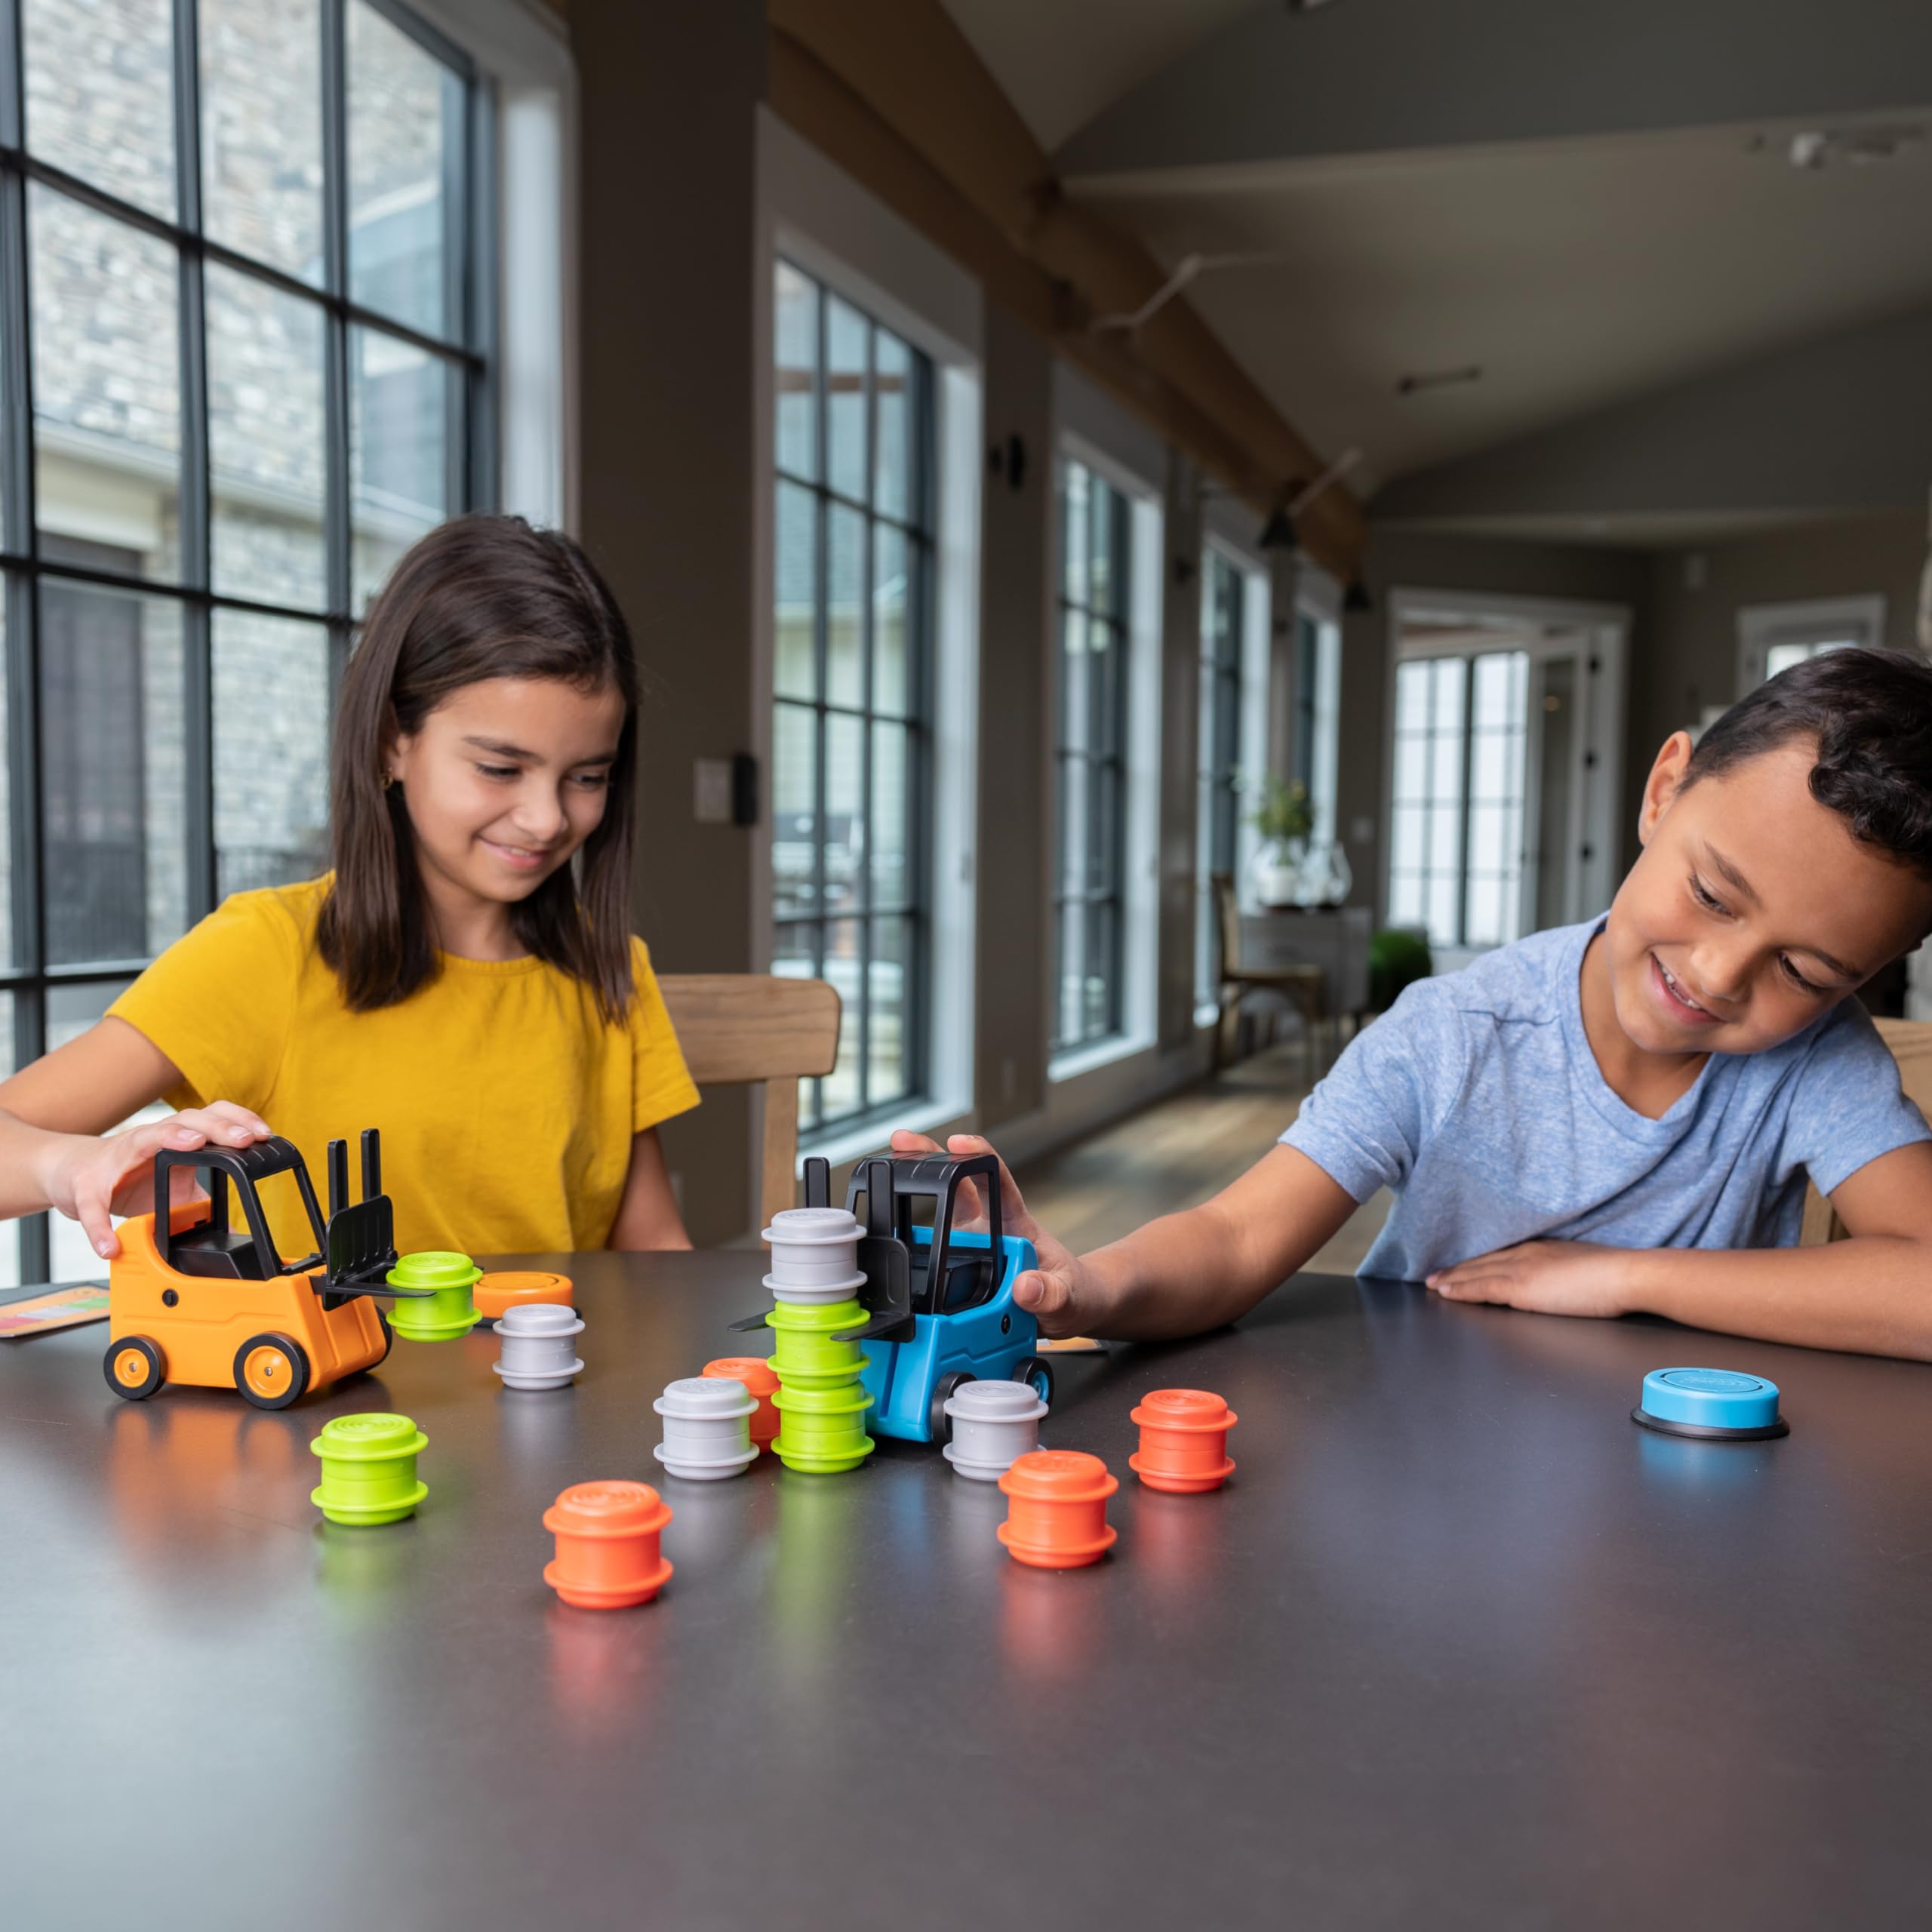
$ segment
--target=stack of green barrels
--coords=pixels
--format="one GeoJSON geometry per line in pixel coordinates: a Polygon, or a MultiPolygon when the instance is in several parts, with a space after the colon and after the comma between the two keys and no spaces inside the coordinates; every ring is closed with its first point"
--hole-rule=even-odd
{"type": "Polygon", "coordinates": [[[781,1421],[771,1448],[788,1469],[817,1474],[844,1472],[857,1467],[874,1447],[863,1422],[872,1399],[860,1380],[867,1361],[859,1343],[835,1339],[841,1333],[862,1328],[869,1318],[854,1292],[864,1281],[857,1267],[857,1223],[843,1209],[807,1208],[783,1211],[764,1233],[772,1246],[772,1272],[764,1278],[776,1304],[765,1318],[775,1337],[771,1364],[781,1385],[774,1398],[781,1421]]]}

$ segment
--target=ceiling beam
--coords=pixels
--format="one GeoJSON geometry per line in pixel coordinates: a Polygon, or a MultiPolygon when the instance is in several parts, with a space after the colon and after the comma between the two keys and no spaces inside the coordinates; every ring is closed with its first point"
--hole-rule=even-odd
{"type": "Polygon", "coordinates": [[[1343,157],[1782,122],[1906,114],[1932,104],[1932,7],[1921,0],[1632,0],[1590,7],[1540,0],[1344,0],[1302,13],[1276,5],[1246,14],[1109,106],[1058,150],[1054,169],[1083,194],[1121,178],[1223,170],[1343,157]]]}
{"type": "MultiPolygon", "coordinates": [[[[1183,297],[1174,298],[1137,331],[1095,330],[1094,318],[1136,311],[1167,281],[1167,273],[1138,242],[1061,194],[1047,157],[938,0],[768,0],[770,105],[796,131],[981,279],[989,295],[1050,339],[1056,349],[1223,482],[1265,511],[1284,489],[1320,476],[1327,463],[1283,417],[1183,297]]],[[[1344,580],[1354,574],[1364,534],[1361,507],[1344,485],[1326,489],[1297,521],[1303,546],[1322,567],[1344,580]]]]}

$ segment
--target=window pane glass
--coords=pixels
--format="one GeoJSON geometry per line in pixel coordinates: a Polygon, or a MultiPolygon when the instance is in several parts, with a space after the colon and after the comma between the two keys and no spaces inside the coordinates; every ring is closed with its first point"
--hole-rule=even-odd
{"type": "Polygon", "coordinates": [[[1089,601],[1094,611],[1114,614],[1119,562],[1115,555],[1117,495],[1107,485],[1095,476],[1091,483],[1091,575],[1089,601]]]}
{"type": "Polygon", "coordinates": [[[454,337],[461,320],[448,286],[462,214],[449,203],[449,165],[461,152],[462,88],[456,76],[362,0],[352,0],[346,13],[350,293],[353,300],[428,334],[454,337]]]}
{"type": "Polygon", "coordinates": [[[776,409],[775,460],[780,470],[810,480],[817,475],[817,373],[818,361],[818,293],[816,285],[789,264],[780,261],[776,266],[774,296],[774,343],[776,409]]]}
{"type": "Polygon", "coordinates": [[[1088,620],[1081,610],[1070,607],[1063,609],[1061,626],[1060,694],[1059,727],[1061,746],[1069,750],[1083,750],[1089,747],[1091,659],[1087,648],[1088,620]]]}
{"type": "MultiPolygon", "coordinates": [[[[19,1251],[20,1223],[17,1220],[0,1221],[0,1287],[17,1285],[20,1280],[19,1251]]],[[[11,992],[0,992],[0,1077],[8,1077],[14,1070],[14,998],[11,992]]]]}
{"type": "Polygon", "coordinates": [[[776,580],[774,621],[774,689],[780,694],[811,698],[818,694],[815,625],[817,605],[818,552],[814,497],[809,490],[782,481],[777,485],[775,519],[776,580]]]}
{"type": "Polygon", "coordinates": [[[352,328],[349,332],[351,377],[350,466],[354,601],[358,608],[374,594],[404,550],[448,514],[448,429],[452,412],[452,381],[449,366],[413,345],[377,331],[352,328]]]}
{"type": "MultiPolygon", "coordinates": [[[[47,989],[46,1046],[50,1052],[68,1044],[95,1025],[132,980],[123,979],[109,983],[79,986],[55,985],[47,989]]],[[[106,1263],[94,1254],[78,1223],[57,1213],[49,1214],[50,1278],[57,1281],[106,1278],[106,1263]]],[[[137,1122],[164,1118],[169,1110],[163,1103],[140,1109],[130,1119],[137,1122]]]]}
{"type": "MultiPolygon", "coordinates": [[[[11,965],[17,961],[17,925],[12,866],[11,785],[7,762],[8,702],[7,661],[10,648],[5,639],[8,587],[0,584],[0,963],[11,965]]],[[[0,1054],[10,1067],[13,1035],[11,1029],[11,1003],[9,1000],[7,1023],[0,1028],[0,1054]]]]}
{"type": "Polygon", "coordinates": [[[827,595],[826,669],[828,702],[855,707],[863,703],[864,552],[866,521],[863,513],[833,503],[827,506],[827,595]]]}
{"type": "MultiPolygon", "coordinates": [[[[774,932],[772,972],[776,976],[804,979],[818,977],[817,929],[812,926],[780,926],[774,932]]],[[[819,1124],[819,1080],[807,1077],[798,1082],[801,1130],[819,1124]]]]}
{"type": "Polygon", "coordinates": [[[909,1032],[906,1005],[910,982],[910,922],[900,918],[873,922],[868,1097],[873,1105],[903,1096],[911,1090],[906,1049],[909,1032]]]}
{"type": "Polygon", "coordinates": [[[1070,461],[1063,465],[1062,502],[1063,594],[1068,600],[1084,605],[1088,595],[1088,557],[1089,543],[1089,475],[1084,466],[1070,461]]]}
{"type": "Polygon", "coordinates": [[[865,780],[863,720],[829,713],[825,723],[825,790],[826,812],[825,868],[827,912],[859,910],[863,894],[866,830],[863,814],[865,780]]]}
{"type": "Polygon", "coordinates": [[[315,0],[198,0],[202,204],[205,232],[225,245],[320,286],[324,280],[319,10],[315,0]]]}
{"type": "Polygon", "coordinates": [[[776,915],[781,918],[817,912],[815,806],[817,714],[809,708],[782,702],[777,706],[774,722],[772,786],[774,825],[773,864],[776,915]]]}
{"type": "Polygon", "coordinates": [[[327,600],[323,521],[325,485],[323,312],[318,306],[211,263],[205,275],[214,588],[220,593],[320,609],[327,600]]]}
{"type": "Polygon", "coordinates": [[[122,568],[169,580],[179,574],[180,420],[177,257],[169,245],[35,183],[29,186],[37,514],[42,533],[112,545],[125,554],[122,568]]]}
{"type": "Polygon", "coordinates": [[[903,521],[909,521],[912,510],[909,430],[911,405],[909,387],[914,378],[914,365],[906,343],[881,329],[875,332],[875,393],[878,415],[875,503],[880,513],[903,521]]]}
{"type": "Polygon", "coordinates": [[[864,316],[834,297],[827,303],[827,480],[833,490],[863,502],[866,494],[866,375],[868,327],[864,316]]]}
{"type": "Polygon", "coordinates": [[[154,214],[172,220],[177,205],[173,110],[171,0],[23,0],[21,17],[26,71],[26,133],[29,149],[43,158],[154,214]]]}
{"type": "Polygon", "coordinates": [[[864,1031],[860,991],[862,969],[861,928],[859,921],[845,918],[827,926],[823,974],[840,995],[843,1011],[835,1068],[823,1081],[823,1109],[827,1118],[857,1109],[862,1098],[860,1068],[864,1051],[864,1031]]]}
{"type": "Polygon", "coordinates": [[[42,749],[48,957],[55,964],[152,956],[182,934],[186,924],[186,790],[183,635],[179,606],[169,600],[131,595],[45,579],[41,586],[42,749]]]}
{"type": "Polygon", "coordinates": [[[892,525],[879,523],[873,529],[873,683],[872,703],[875,710],[903,715],[909,708],[907,631],[909,600],[912,593],[911,562],[906,537],[892,525]]]}
{"type": "Polygon", "coordinates": [[[1060,1033],[1057,1044],[1076,1044],[1081,1041],[1084,971],[1084,922],[1083,903],[1077,900],[1067,903],[1061,909],[1058,933],[1060,998],[1060,1033]]]}
{"type": "Polygon", "coordinates": [[[872,726],[872,902],[874,909],[900,909],[912,903],[908,851],[911,805],[910,733],[904,728],[879,721],[872,726]]]}
{"type": "Polygon", "coordinates": [[[325,626],[217,608],[212,615],[214,817],[218,895],[314,876],[327,864],[328,762],[330,711],[328,635],[325,626]]]}

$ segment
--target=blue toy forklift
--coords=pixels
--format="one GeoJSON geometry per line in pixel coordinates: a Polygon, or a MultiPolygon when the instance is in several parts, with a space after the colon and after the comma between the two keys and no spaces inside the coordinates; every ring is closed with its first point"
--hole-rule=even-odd
{"type": "MultiPolygon", "coordinates": [[[[866,1343],[868,1361],[861,1380],[872,1401],[866,1425],[872,1432],[907,1441],[944,1444],[951,1435],[943,1405],[960,1384],[977,1379],[1020,1380],[1051,1403],[1054,1384],[1051,1366],[1035,1352],[1038,1334],[1035,1315],[1014,1303],[1012,1290],[1017,1275],[1038,1265],[1032,1242],[1002,1233],[999,1167],[994,1156],[871,1157],[854,1168],[846,1206],[863,1224],[857,1258],[866,1281],[857,1294],[869,1319],[836,1338],[866,1343]],[[953,1226],[959,1183],[968,1177],[980,1183],[986,1200],[988,1227],[982,1231],[953,1226]],[[930,1222],[921,1223],[915,1211],[930,1202],[930,1222]]],[[[829,1206],[829,1163],[815,1156],[805,1162],[805,1204],[829,1206]]],[[[763,1326],[762,1314],[738,1327],[763,1326]]]]}

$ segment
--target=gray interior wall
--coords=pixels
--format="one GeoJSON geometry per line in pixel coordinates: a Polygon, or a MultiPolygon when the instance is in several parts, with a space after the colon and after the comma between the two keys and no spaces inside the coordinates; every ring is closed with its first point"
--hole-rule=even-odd
{"type": "Polygon", "coordinates": [[[1337,817],[1355,883],[1353,900],[1374,904],[1378,920],[1386,912],[1382,871],[1386,829],[1387,740],[1389,698],[1389,592],[1397,588],[1480,591],[1501,595],[1560,598],[1626,605],[1632,609],[1632,663],[1647,627],[1651,573],[1644,554],[1630,551],[1385,530],[1372,526],[1363,572],[1374,607],[1370,612],[1344,614],[1337,817]]]}
{"type": "Polygon", "coordinates": [[[1163,1048],[1183,1045],[1193,1038],[1195,924],[1196,913],[1196,777],[1198,755],[1199,658],[1202,599],[1202,511],[1198,472],[1186,457],[1169,453],[1165,493],[1161,740],[1161,792],[1158,853],[1159,922],[1156,1011],[1157,1038],[1163,1048]]]}
{"type": "MultiPolygon", "coordinates": [[[[663,14],[629,0],[573,0],[569,17],[578,61],[582,223],[580,534],[630,620],[648,687],[641,739],[635,917],[662,972],[749,970],[751,831],[694,822],[692,760],[745,749],[750,712],[754,470],[752,399],[755,106],[764,91],[764,11],[757,0],[721,0],[678,9],[675,58],[669,58],[663,14]]],[[[694,1114],[666,1126],[664,1138],[693,1239],[704,1245],[734,1237],[750,1224],[749,1098],[743,1091],[712,1090],[694,1114]]]]}
{"type": "Polygon", "coordinates": [[[1654,392],[1464,459],[1395,480],[1375,499],[1378,518],[1759,512],[1866,512],[1922,502],[1932,442],[1932,312],[1923,311],[1867,325],[1654,392]]]}
{"type": "Polygon", "coordinates": [[[1051,822],[1044,669],[1050,640],[1054,435],[1053,359],[1044,341],[1004,311],[989,303],[986,316],[984,411],[988,443],[1001,451],[1000,469],[986,476],[981,514],[980,817],[975,1067],[978,1112],[989,1124],[1035,1114],[1044,1106],[1048,1030],[1047,930],[1048,828],[1051,822]],[[1024,451],[1024,472],[1015,488],[1008,455],[1015,438],[1024,451]]]}
{"type": "Polygon", "coordinates": [[[1920,578],[1927,551],[1925,517],[1912,511],[1763,536],[1699,551],[1659,552],[1651,561],[1651,620],[1634,659],[1629,737],[1631,800],[1657,749],[1672,731],[1695,726],[1706,706],[1730,703],[1737,697],[1738,613],[1748,606],[1879,593],[1887,599],[1887,642],[1898,649],[1912,649],[1920,578]]]}

